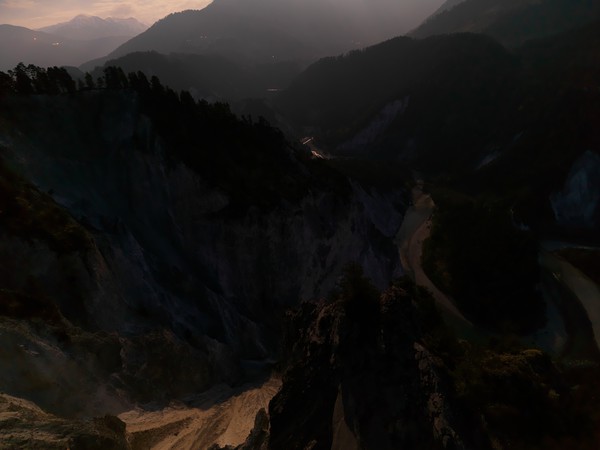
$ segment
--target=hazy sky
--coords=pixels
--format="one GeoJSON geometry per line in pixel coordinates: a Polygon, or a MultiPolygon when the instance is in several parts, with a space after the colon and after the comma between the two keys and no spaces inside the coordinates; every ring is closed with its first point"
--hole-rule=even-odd
{"type": "Polygon", "coordinates": [[[0,24],[9,24],[23,26],[29,28],[37,28],[61,22],[67,21],[80,14],[95,15],[105,18],[110,16],[118,18],[134,17],[149,25],[170,13],[190,9],[201,9],[212,0],[130,0],[126,1],[112,0],[0,0],[0,24]]]}

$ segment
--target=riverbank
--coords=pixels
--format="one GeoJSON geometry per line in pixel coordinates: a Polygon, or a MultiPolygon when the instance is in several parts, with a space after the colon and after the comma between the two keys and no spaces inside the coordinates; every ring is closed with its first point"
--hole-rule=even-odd
{"type": "Polygon", "coordinates": [[[423,191],[423,182],[419,180],[412,190],[413,205],[407,211],[401,227],[396,236],[395,241],[398,248],[402,266],[406,273],[416,284],[425,288],[430,292],[443,315],[447,317],[449,323],[464,328],[473,328],[473,324],[461,313],[450,298],[436,287],[424,271],[422,265],[423,242],[429,237],[431,226],[431,218],[436,206],[431,196],[423,191]]]}
{"type": "Polygon", "coordinates": [[[569,325],[570,331],[570,343],[566,352],[576,356],[593,356],[597,358],[600,354],[600,288],[596,283],[564,258],[560,256],[555,246],[545,246],[540,256],[541,267],[550,273],[557,284],[563,287],[562,297],[563,313],[566,322],[574,322],[569,325]],[[568,305],[576,301],[576,305],[568,305]]]}

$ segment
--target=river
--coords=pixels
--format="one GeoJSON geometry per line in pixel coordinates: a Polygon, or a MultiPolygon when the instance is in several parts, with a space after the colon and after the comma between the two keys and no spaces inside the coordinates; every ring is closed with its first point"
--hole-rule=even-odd
{"type": "MultiPolygon", "coordinates": [[[[541,252],[540,263],[543,268],[551,272],[556,280],[569,289],[579,301],[585,310],[591,324],[596,345],[600,350],[600,289],[597,284],[566,260],[547,250],[541,252]]],[[[547,249],[552,247],[545,246],[547,249]]]]}
{"type": "Polygon", "coordinates": [[[472,328],[473,324],[463,316],[450,298],[436,287],[423,270],[421,262],[422,258],[423,243],[430,235],[431,217],[436,206],[431,196],[423,192],[423,181],[418,181],[412,191],[413,205],[407,210],[402,224],[394,240],[398,248],[402,266],[406,273],[413,279],[416,284],[425,288],[431,293],[442,313],[452,325],[461,328],[472,328]]]}
{"type": "MultiPolygon", "coordinates": [[[[524,343],[538,347],[551,354],[568,357],[568,343],[574,337],[568,335],[560,306],[574,307],[567,303],[579,300],[591,322],[596,346],[600,349],[600,288],[596,284],[568,262],[551,252],[559,248],[564,248],[568,243],[556,248],[556,243],[545,243],[539,257],[540,268],[542,272],[541,290],[547,307],[546,311],[547,323],[543,328],[528,336],[522,338],[524,343]]],[[[462,314],[449,297],[438,289],[425,273],[421,263],[423,242],[429,237],[432,216],[435,206],[431,196],[423,192],[423,181],[418,181],[412,191],[413,204],[407,211],[401,227],[396,236],[395,241],[398,248],[402,266],[406,274],[412,278],[417,285],[424,287],[430,292],[448,323],[461,336],[474,338],[478,340],[489,338],[490,334],[476,327],[462,314]]],[[[574,323],[575,330],[588,324],[574,323]]],[[[578,340],[586,333],[578,333],[578,340]]],[[[578,316],[577,320],[581,322],[582,317],[578,316]]]]}

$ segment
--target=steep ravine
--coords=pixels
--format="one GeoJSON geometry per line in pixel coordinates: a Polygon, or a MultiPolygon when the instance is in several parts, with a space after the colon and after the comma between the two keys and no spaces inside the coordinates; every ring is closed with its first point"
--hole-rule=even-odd
{"type": "MultiPolygon", "coordinates": [[[[12,318],[1,318],[4,336],[11,335],[15,343],[0,354],[6,364],[18,356],[20,372],[2,376],[0,390],[33,400],[48,411],[70,416],[116,414],[148,401],[165,405],[171,400],[203,391],[220,382],[235,384],[249,378],[244,360],[267,360],[276,353],[281,311],[303,299],[324,297],[334,286],[343,266],[352,261],[359,263],[378,287],[385,287],[401,270],[393,239],[401,223],[406,203],[404,191],[383,191],[344,180],[337,191],[314,182],[299,201],[283,201],[269,209],[250,206],[237,214],[228,213],[231,195],[209,183],[185,165],[168,156],[170,144],[157,133],[150,119],[141,113],[136,95],[126,91],[106,94],[91,111],[83,108],[96,92],[70,97],[29,97],[18,109],[28,113],[8,115],[0,130],[1,156],[14,171],[31,182],[78,221],[89,242],[86,248],[60,255],[39,239],[26,239],[2,232],[2,251],[12,255],[31,276],[19,278],[7,269],[15,278],[11,291],[25,291],[28,283],[56,279],[57,271],[74,290],[73,298],[66,298],[60,286],[53,287],[61,316],[56,324],[28,324],[12,318]],[[18,373],[30,373],[28,380],[18,373]]],[[[297,160],[296,165],[310,178],[310,168],[297,160]]]]}

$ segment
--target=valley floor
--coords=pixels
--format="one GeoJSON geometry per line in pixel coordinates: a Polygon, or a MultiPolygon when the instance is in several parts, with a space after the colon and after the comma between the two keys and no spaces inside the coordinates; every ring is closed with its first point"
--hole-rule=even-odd
{"type": "MultiPolygon", "coordinates": [[[[542,250],[540,254],[540,266],[543,271],[551,274],[554,278],[543,283],[542,289],[547,305],[547,322],[545,327],[522,339],[525,344],[541,348],[548,353],[568,359],[576,359],[597,353],[595,348],[591,354],[588,350],[594,345],[576,331],[585,324],[580,323],[586,317],[579,317],[571,327],[571,334],[565,328],[565,314],[570,315],[564,308],[577,309],[579,305],[568,305],[572,302],[581,303],[592,327],[596,347],[600,350],[600,290],[594,282],[563,258],[559,257],[549,250],[542,250]],[[558,290],[557,283],[563,288],[558,290]]],[[[422,268],[423,243],[429,236],[431,229],[431,218],[435,208],[432,197],[423,191],[423,181],[418,181],[412,192],[413,204],[407,211],[402,225],[395,239],[398,246],[402,266],[408,275],[420,286],[424,287],[431,293],[447,322],[459,335],[480,341],[489,339],[491,335],[475,326],[461,313],[452,300],[433,283],[422,268]]]]}

